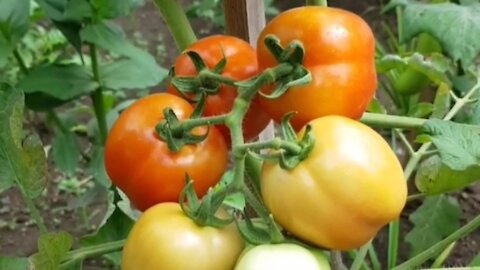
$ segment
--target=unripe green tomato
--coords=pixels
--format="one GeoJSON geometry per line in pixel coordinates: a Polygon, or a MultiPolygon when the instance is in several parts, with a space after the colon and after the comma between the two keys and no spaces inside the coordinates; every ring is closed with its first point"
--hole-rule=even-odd
{"type": "Polygon", "coordinates": [[[295,269],[304,270],[330,270],[330,266],[327,257],[322,253],[318,251],[312,251],[299,245],[287,243],[283,243],[281,244],[269,244],[257,246],[247,249],[237,262],[234,270],[291,270],[295,269]]]}

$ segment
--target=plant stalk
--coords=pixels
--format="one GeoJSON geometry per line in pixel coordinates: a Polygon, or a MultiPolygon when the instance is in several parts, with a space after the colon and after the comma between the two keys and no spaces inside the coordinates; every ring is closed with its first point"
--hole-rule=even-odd
{"type": "Polygon", "coordinates": [[[120,240],[118,241],[110,242],[78,249],[68,252],[63,259],[63,264],[59,267],[62,269],[67,269],[67,267],[81,260],[92,257],[101,255],[118,251],[122,249],[125,243],[125,240],[120,240]]]}
{"type": "Polygon", "coordinates": [[[367,244],[363,245],[357,253],[353,262],[350,268],[350,270],[359,270],[361,267],[369,248],[371,245],[372,240],[370,240],[367,244]]]}
{"type": "Polygon", "coordinates": [[[18,63],[19,66],[21,71],[26,75],[29,73],[28,67],[26,66],[25,62],[22,57],[17,48],[13,52],[14,57],[18,63]]]}
{"type": "Polygon", "coordinates": [[[104,103],[103,89],[101,85],[101,81],[99,71],[99,65],[97,55],[97,50],[95,44],[89,44],[89,49],[91,60],[92,70],[94,77],[95,81],[99,83],[100,86],[90,95],[93,103],[96,119],[98,124],[100,139],[101,144],[104,145],[108,134],[108,129],[106,119],[106,114],[105,110],[104,103]]]}
{"type": "Polygon", "coordinates": [[[344,264],[342,259],[342,255],[340,251],[336,251],[332,250],[330,254],[331,254],[330,262],[332,270],[346,270],[346,268],[344,264]]]}
{"type": "Polygon", "coordinates": [[[193,30],[179,1],[177,0],[154,0],[154,1],[162,16],[169,30],[172,35],[178,49],[181,51],[185,50],[188,46],[195,42],[197,39],[193,30]]]}
{"type": "Polygon", "coordinates": [[[439,242],[429,248],[416,256],[393,268],[390,270],[407,270],[414,269],[421,264],[425,262],[431,258],[437,255],[447,248],[450,244],[464,237],[475,230],[480,227],[480,215],[479,215],[473,219],[461,228],[455,232],[439,242]]]}
{"type": "Polygon", "coordinates": [[[306,0],[306,5],[310,5],[321,6],[327,7],[328,5],[328,1],[326,0],[306,0]]]}

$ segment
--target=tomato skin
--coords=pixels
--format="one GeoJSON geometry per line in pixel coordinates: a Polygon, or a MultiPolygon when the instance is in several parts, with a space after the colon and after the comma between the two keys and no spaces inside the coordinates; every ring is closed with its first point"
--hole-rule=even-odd
{"type": "Polygon", "coordinates": [[[313,252],[305,248],[298,245],[287,243],[280,244],[272,244],[256,246],[246,250],[238,260],[234,270],[264,270],[268,269],[283,270],[299,269],[306,270],[330,270],[330,266],[328,261],[324,255],[318,252],[313,252]]]}
{"type": "Polygon", "coordinates": [[[123,250],[121,268],[123,270],[183,270],[187,269],[206,270],[231,270],[244,247],[244,243],[233,223],[226,227],[220,229],[212,227],[201,227],[183,213],[178,203],[162,203],[148,209],[135,224],[128,236],[123,250]]]}
{"type": "MultiPolygon", "coordinates": [[[[257,54],[261,71],[278,64],[264,44],[265,35],[273,34],[278,37],[282,45],[286,46],[293,40],[302,41],[305,51],[303,65],[309,70],[312,76],[312,81],[307,85],[296,87],[292,87],[278,99],[260,99],[263,108],[277,123],[287,113],[291,111],[298,112],[291,119],[293,127],[298,130],[308,122],[316,118],[327,115],[340,115],[359,120],[373,96],[377,86],[377,82],[374,58],[375,40],[371,29],[363,19],[356,15],[347,11],[335,8],[312,6],[291,9],[282,13],[270,21],[262,31],[257,41],[257,54]]],[[[263,92],[269,93],[273,89],[267,89],[263,92]]]]}
{"type": "Polygon", "coordinates": [[[341,116],[325,116],[310,122],[315,140],[315,145],[309,156],[296,167],[289,171],[281,169],[279,165],[266,161],[262,168],[261,194],[266,206],[280,225],[298,238],[317,246],[334,250],[351,250],[364,244],[370,239],[385,225],[391,221],[398,218],[406,202],[407,186],[400,163],[386,141],[371,128],[357,121],[341,116]]]}
{"type": "MultiPolygon", "coordinates": [[[[112,127],[107,138],[104,155],[106,171],[112,182],[126,194],[135,207],[142,211],[153,205],[162,202],[175,202],[179,200],[179,195],[185,184],[185,172],[194,180],[193,186],[198,195],[203,196],[209,188],[217,183],[226,169],[228,158],[228,148],[223,138],[217,129],[212,127],[207,138],[197,145],[186,145],[176,153],[170,152],[165,142],[160,141],[155,133],[155,127],[163,118],[163,110],[168,107],[172,108],[180,120],[188,118],[193,111],[192,106],[186,101],[176,96],[164,93],[158,93],[142,98],[123,111],[112,127]]],[[[206,131],[206,127],[200,127],[193,131],[203,135],[206,131]]]]}
{"type": "MultiPolygon", "coordinates": [[[[236,37],[224,35],[214,35],[199,40],[186,49],[186,51],[194,51],[200,55],[209,69],[211,69],[226,56],[227,63],[221,75],[239,81],[251,78],[258,74],[258,65],[255,50],[246,42],[236,37]]],[[[231,110],[234,100],[237,95],[237,90],[233,87],[222,85],[219,89],[218,94],[208,96],[206,100],[204,112],[204,116],[212,116],[227,113],[231,110]]],[[[258,98],[254,98],[244,120],[243,127],[244,136],[246,140],[254,139],[267,125],[271,118],[264,112],[259,103],[258,98]]],[[[174,67],[176,76],[193,76],[198,73],[190,59],[186,54],[182,54],[175,60],[174,67]]],[[[230,134],[228,128],[223,126],[217,126],[225,138],[227,142],[230,142],[230,134]]],[[[179,95],[173,86],[169,84],[167,92],[179,95]]]]}

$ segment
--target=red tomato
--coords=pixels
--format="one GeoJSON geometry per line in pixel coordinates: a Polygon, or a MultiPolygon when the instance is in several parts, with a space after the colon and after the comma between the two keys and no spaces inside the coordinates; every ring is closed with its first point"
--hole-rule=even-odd
{"type": "MultiPolygon", "coordinates": [[[[225,67],[221,75],[239,81],[248,79],[258,74],[258,65],[255,50],[247,43],[239,38],[223,35],[216,35],[204,38],[191,45],[186,51],[194,51],[200,55],[208,68],[211,69],[225,57],[227,62],[225,67]]],[[[231,110],[234,100],[237,95],[237,90],[233,87],[222,85],[219,90],[218,94],[207,97],[205,106],[204,115],[209,116],[217,115],[227,113],[231,110]]],[[[243,123],[243,133],[246,140],[254,139],[266,126],[270,120],[269,116],[260,108],[257,97],[251,104],[243,123]]],[[[186,54],[182,54],[176,60],[174,66],[176,76],[192,76],[198,74],[191,60],[186,54]]],[[[224,126],[217,126],[227,141],[230,142],[230,134],[228,128],[224,126]]],[[[179,93],[170,85],[167,91],[170,93],[179,93]]]]}
{"type": "MultiPolygon", "coordinates": [[[[356,15],[344,10],[326,7],[310,6],[292,9],[282,13],[269,22],[260,34],[257,43],[257,55],[261,71],[278,64],[264,44],[264,36],[272,34],[279,38],[282,45],[286,46],[294,40],[302,41],[305,51],[303,65],[311,72],[312,80],[309,84],[299,87],[292,87],[281,97],[273,100],[262,98],[261,103],[263,107],[274,120],[279,121],[287,113],[291,111],[298,112],[291,119],[293,127],[298,130],[308,122],[319,117],[327,115],[340,115],[355,119],[360,118],[369,102],[373,97],[377,84],[374,57],[374,44],[375,40],[371,29],[363,19],[356,15]]],[[[266,92],[273,90],[269,88],[266,92]]]]}
{"type": "MultiPolygon", "coordinates": [[[[143,211],[153,205],[163,202],[177,202],[184,186],[186,172],[194,181],[194,188],[199,196],[203,196],[207,190],[218,182],[226,169],[228,158],[228,148],[223,138],[218,130],[212,126],[206,139],[197,145],[186,145],[176,153],[170,152],[166,143],[159,140],[155,132],[155,127],[163,118],[163,110],[168,107],[172,108],[180,120],[189,117],[193,110],[192,106],[186,101],[176,96],[164,93],[147,96],[137,101],[123,112],[113,125],[108,136],[105,147],[105,168],[114,185],[118,186],[128,197],[136,208],[143,211]]],[[[200,135],[206,133],[206,127],[200,127],[192,131],[200,135]]]]}

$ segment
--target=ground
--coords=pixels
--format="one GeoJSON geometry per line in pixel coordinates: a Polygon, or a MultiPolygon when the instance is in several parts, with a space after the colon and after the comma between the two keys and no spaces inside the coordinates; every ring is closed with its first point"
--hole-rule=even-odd
{"type": "MultiPolygon", "coordinates": [[[[75,235],[81,235],[93,230],[95,225],[101,217],[105,196],[102,192],[88,191],[92,195],[88,211],[89,217],[85,215],[84,208],[78,207],[80,199],[76,196],[58,190],[59,175],[52,167],[50,162],[49,176],[50,182],[48,190],[37,203],[50,230],[65,230],[75,235]]],[[[11,190],[0,195],[0,255],[5,256],[28,256],[36,251],[37,230],[29,215],[19,194],[16,190],[11,190]]],[[[146,5],[138,10],[132,17],[118,21],[129,36],[137,39],[137,43],[146,46],[152,54],[156,55],[158,62],[167,68],[178,53],[166,28],[152,3],[148,1],[146,5]]],[[[366,18],[376,33],[381,38],[378,20],[379,16],[379,1],[371,0],[365,1],[331,0],[330,5],[350,10],[366,18]]],[[[480,251],[480,230],[460,241],[448,261],[449,265],[461,266],[470,261],[480,251]]],[[[463,210],[462,220],[463,224],[478,214],[480,207],[480,184],[455,194],[463,210]]],[[[206,35],[220,30],[201,20],[193,20],[193,24],[199,35],[206,35]]],[[[34,127],[41,135],[45,145],[51,144],[52,132],[43,124],[39,122],[34,127]]],[[[381,260],[385,260],[386,251],[385,246],[386,235],[384,231],[375,243],[381,260]]],[[[301,5],[304,1],[277,0],[275,6],[282,10],[301,5]]],[[[411,203],[401,219],[406,219],[408,213],[414,210],[417,205],[411,203]]],[[[408,221],[404,220],[401,231],[406,232],[411,226],[408,221]]],[[[406,257],[404,245],[401,249],[401,260],[406,257]]],[[[88,270],[101,269],[93,264],[86,268],[88,270]]],[[[160,85],[156,90],[162,90],[160,85]]],[[[190,1],[183,1],[185,4],[190,1]]]]}

